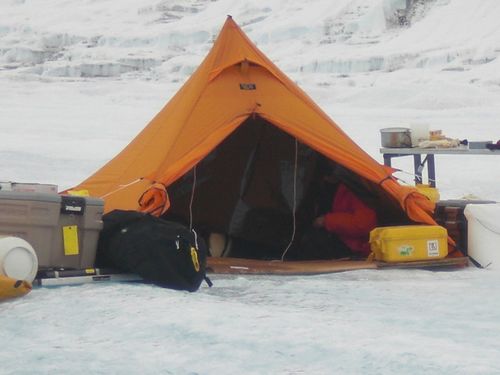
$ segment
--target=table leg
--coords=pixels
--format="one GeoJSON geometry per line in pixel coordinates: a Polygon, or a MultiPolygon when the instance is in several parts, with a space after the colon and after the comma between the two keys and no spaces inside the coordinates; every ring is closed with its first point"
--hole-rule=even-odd
{"type": "Polygon", "coordinates": [[[419,154],[414,154],[414,163],[415,183],[417,184],[421,184],[422,182],[422,168],[423,168],[421,160],[421,155],[419,154]]]}
{"type": "Polygon", "coordinates": [[[428,177],[430,187],[434,187],[436,186],[435,173],[435,165],[434,154],[428,154],[427,157],[428,177]]]}
{"type": "Polygon", "coordinates": [[[388,154],[383,154],[384,164],[385,165],[391,167],[391,158],[392,156],[388,154]]]}

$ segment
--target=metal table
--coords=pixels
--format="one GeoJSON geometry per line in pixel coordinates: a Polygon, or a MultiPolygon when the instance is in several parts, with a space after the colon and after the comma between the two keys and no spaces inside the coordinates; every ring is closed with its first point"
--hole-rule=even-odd
{"type": "Polygon", "coordinates": [[[414,162],[415,183],[422,183],[422,171],[426,163],[427,167],[429,186],[436,187],[435,174],[435,160],[434,155],[438,154],[455,155],[500,155],[500,150],[478,149],[470,149],[464,146],[465,147],[447,148],[381,148],[380,151],[383,156],[385,166],[391,166],[391,160],[396,157],[413,156],[414,162]],[[422,161],[422,155],[426,156],[422,161]]]}

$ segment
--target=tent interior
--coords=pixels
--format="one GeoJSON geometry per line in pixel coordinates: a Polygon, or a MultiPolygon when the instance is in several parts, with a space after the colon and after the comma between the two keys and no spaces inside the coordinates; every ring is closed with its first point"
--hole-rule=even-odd
{"type": "Polygon", "coordinates": [[[302,233],[311,225],[315,217],[327,212],[331,206],[332,192],[322,179],[327,169],[335,168],[343,183],[377,211],[379,226],[412,223],[397,201],[376,184],[343,167],[338,167],[334,161],[329,159],[257,115],[251,115],[231,134],[214,149],[191,170],[168,187],[171,206],[163,217],[168,220],[181,222],[192,227],[208,242],[211,234],[218,234],[224,237],[224,256],[255,259],[281,259],[287,248],[285,259],[295,259],[302,233]]]}

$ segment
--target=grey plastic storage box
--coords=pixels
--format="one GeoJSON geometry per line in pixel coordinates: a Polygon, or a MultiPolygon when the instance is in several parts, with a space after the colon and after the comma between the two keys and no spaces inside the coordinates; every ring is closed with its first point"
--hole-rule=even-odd
{"type": "Polygon", "coordinates": [[[64,196],[56,194],[6,191],[0,191],[0,234],[16,236],[24,239],[32,245],[38,257],[39,269],[55,268],[74,269],[90,268],[94,266],[97,243],[99,233],[102,228],[103,200],[97,198],[64,196]]]}
{"type": "Polygon", "coordinates": [[[98,238],[103,226],[102,218],[104,207],[104,201],[98,198],[86,197],[67,196],[61,195],[61,209],[58,228],[59,234],[56,238],[55,247],[58,253],[53,259],[52,263],[54,267],[58,267],[81,269],[94,267],[98,238]],[[67,255],[69,250],[65,242],[64,230],[72,228],[77,231],[78,243],[75,250],[77,254],[71,255],[67,255]]]}
{"type": "Polygon", "coordinates": [[[24,239],[33,247],[37,255],[39,266],[49,266],[51,262],[51,251],[55,241],[54,236],[56,232],[59,221],[61,198],[58,194],[7,191],[0,191],[0,234],[5,235],[10,235],[24,239]]]}

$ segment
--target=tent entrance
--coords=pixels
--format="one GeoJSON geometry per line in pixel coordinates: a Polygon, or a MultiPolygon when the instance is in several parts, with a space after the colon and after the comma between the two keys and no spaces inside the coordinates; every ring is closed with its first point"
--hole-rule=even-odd
{"type": "MultiPolygon", "coordinates": [[[[294,183],[296,188],[295,203],[297,208],[296,223],[298,228],[310,222],[314,216],[312,204],[314,175],[319,159],[325,158],[305,145],[296,142],[291,136],[259,117],[250,117],[197,165],[195,190],[191,207],[193,226],[205,236],[212,232],[227,234],[233,239],[233,253],[243,257],[264,259],[279,258],[292,238],[293,225],[294,183]],[[295,165],[295,155],[297,151],[297,165],[295,165]]],[[[168,187],[171,202],[171,206],[165,217],[188,223],[190,219],[190,206],[194,174],[192,170],[168,187]]]]}
{"type": "MultiPolygon", "coordinates": [[[[279,259],[293,237],[294,220],[296,228],[294,246],[298,243],[302,233],[312,222],[315,217],[326,212],[330,207],[332,194],[321,182],[324,168],[334,163],[322,155],[260,117],[250,117],[196,166],[196,181],[193,192],[194,173],[192,170],[168,187],[171,204],[169,211],[163,216],[167,219],[178,221],[188,224],[192,219],[193,226],[206,240],[212,232],[224,234],[232,239],[231,256],[256,259],[279,259]],[[295,219],[293,213],[294,202],[296,208],[295,219]]],[[[293,259],[293,250],[289,254],[293,259]]]]}

